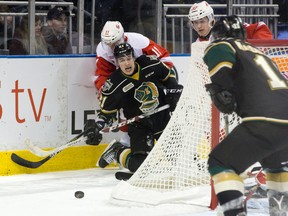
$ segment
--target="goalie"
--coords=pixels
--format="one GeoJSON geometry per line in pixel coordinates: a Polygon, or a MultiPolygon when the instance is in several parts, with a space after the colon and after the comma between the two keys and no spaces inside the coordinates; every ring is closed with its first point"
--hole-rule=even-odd
{"type": "Polygon", "coordinates": [[[110,143],[98,161],[98,165],[103,169],[112,162],[116,161],[125,168],[128,168],[131,172],[135,172],[150,152],[154,145],[154,139],[158,139],[170,119],[170,112],[174,111],[182,91],[182,85],[179,85],[175,78],[170,76],[171,69],[164,64],[155,56],[149,56],[143,55],[134,60],[134,51],[130,44],[126,43],[121,43],[114,48],[114,56],[119,68],[110,75],[103,86],[100,96],[100,110],[97,121],[93,120],[88,120],[84,127],[85,135],[88,138],[86,142],[88,144],[98,145],[102,139],[102,135],[98,132],[106,125],[110,125],[116,117],[117,110],[122,109],[124,114],[125,118],[129,119],[135,116],[152,111],[158,107],[168,104],[171,106],[167,109],[151,116],[132,123],[128,125],[128,134],[130,137],[130,149],[119,142],[110,143]]]}
{"type": "Polygon", "coordinates": [[[213,179],[216,194],[225,216],[247,215],[244,198],[244,185],[240,175],[243,171],[256,162],[260,162],[266,174],[266,184],[268,192],[269,206],[270,215],[288,215],[288,140],[287,136],[288,124],[288,86],[287,82],[280,73],[274,62],[255,47],[245,42],[246,36],[245,29],[240,19],[236,16],[222,17],[212,28],[212,35],[216,40],[211,43],[205,50],[204,60],[208,67],[212,83],[205,85],[216,107],[223,113],[232,113],[234,110],[242,119],[242,123],[235,128],[210,154],[208,160],[209,172],[213,179]]]}

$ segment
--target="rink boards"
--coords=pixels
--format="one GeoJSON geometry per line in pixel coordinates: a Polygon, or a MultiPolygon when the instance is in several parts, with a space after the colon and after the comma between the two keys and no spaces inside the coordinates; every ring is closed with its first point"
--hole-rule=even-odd
{"type": "MultiPolygon", "coordinates": [[[[10,158],[12,151],[30,160],[39,160],[40,158],[35,156],[29,152],[24,144],[26,139],[30,139],[33,144],[39,147],[47,149],[55,148],[64,144],[73,137],[82,132],[85,119],[95,118],[98,107],[97,93],[94,86],[95,74],[95,55],[89,55],[73,56],[51,56],[40,57],[32,56],[22,57],[12,56],[0,58],[0,128],[1,132],[0,141],[0,156],[2,160],[0,167],[0,175],[6,175],[22,173],[31,173],[64,170],[71,170],[96,167],[96,162],[107,144],[111,139],[120,137],[119,133],[110,133],[104,135],[101,146],[88,146],[83,143],[65,150],[40,168],[34,169],[23,168],[13,163],[10,158]]],[[[180,83],[185,80],[185,73],[189,71],[189,56],[180,55],[171,57],[178,71],[180,83]]]]}

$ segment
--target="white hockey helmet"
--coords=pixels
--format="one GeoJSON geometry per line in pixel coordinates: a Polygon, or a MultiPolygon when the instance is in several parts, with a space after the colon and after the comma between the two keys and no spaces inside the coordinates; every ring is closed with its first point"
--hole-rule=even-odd
{"type": "Polygon", "coordinates": [[[214,22],[214,12],[212,8],[206,1],[201,1],[203,2],[193,4],[190,9],[189,11],[188,18],[189,18],[191,22],[201,19],[205,17],[208,17],[209,22],[211,26],[213,26],[212,22],[214,22]]]}
{"type": "Polygon", "coordinates": [[[101,33],[101,39],[105,44],[110,45],[114,44],[122,39],[124,39],[124,30],[120,22],[118,21],[107,21],[104,26],[101,33]]]}

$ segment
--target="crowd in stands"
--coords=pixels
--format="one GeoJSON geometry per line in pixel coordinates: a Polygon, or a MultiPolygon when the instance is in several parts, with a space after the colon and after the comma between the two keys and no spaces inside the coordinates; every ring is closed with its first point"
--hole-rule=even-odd
{"type": "MultiPolygon", "coordinates": [[[[27,16],[22,18],[19,24],[15,30],[14,35],[12,39],[8,41],[8,46],[10,53],[10,55],[25,55],[29,54],[29,35],[28,22],[28,18],[27,16]]],[[[35,18],[35,54],[40,55],[48,55],[47,44],[45,40],[41,31],[42,25],[41,17],[37,16],[35,18]]]]}
{"type": "MultiPolygon", "coordinates": [[[[126,32],[135,32],[140,33],[156,41],[155,27],[156,7],[155,1],[150,0],[146,1],[116,0],[111,0],[107,1],[101,0],[95,0],[95,16],[94,33],[95,35],[94,44],[100,43],[101,31],[107,21],[119,21],[122,25],[126,32]]],[[[46,51],[38,46],[39,42],[43,45],[42,35],[45,39],[45,42],[47,46],[48,54],[72,54],[72,46],[77,46],[77,30],[78,0],[69,0],[68,2],[74,3],[74,9],[69,11],[64,6],[59,8],[64,11],[63,13],[66,18],[61,18],[56,15],[48,16],[42,16],[35,17],[38,23],[35,26],[35,30],[38,31],[41,25],[41,32],[35,32],[35,36],[36,40],[35,45],[35,54],[46,54],[46,51]],[[69,39],[67,35],[68,22],[68,18],[72,13],[72,38],[69,39]],[[55,26],[59,24],[59,29],[55,26]]],[[[0,15],[0,50],[6,49],[11,54],[29,54],[28,48],[29,48],[27,40],[28,28],[28,16],[14,16],[0,15]],[[20,47],[15,50],[17,43],[20,47]],[[6,32],[3,31],[6,27],[6,32]]],[[[272,2],[279,5],[279,36],[283,40],[288,33],[288,20],[287,16],[288,12],[287,1],[278,1],[276,0],[272,2]]],[[[91,15],[92,1],[85,1],[84,9],[87,13],[84,17],[84,45],[90,45],[91,23],[91,15]]],[[[0,12],[28,12],[27,6],[16,6],[0,5],[0,12]]],[[[200,1],[192,0],[178,0],[176,4],[193,4],[200,1]]],[[[37,12],[46,12],[53,6],[37,6],[37,12]]],[[[224,0],[206,1],[211,4],[227,4],[224,0]]],[[[252,28],[253,24],[258,25],[261,20],[255,20],[255,22],[247,24],[252,28]]],[[[163,0],[163,4],[175,3],[175,1],[167,0],[163,0]]],[[[219,13],[225,14],[227,11],[218,11],[222,9],[214,9],[219,13]]],[[[176,8],[174,13],[182,8],[176,8]]],[[[261,23],[262,27],[265,26],[265,23],[261,23]]],[[[55,8],[54,13],[58,11],[55,8]]],[[[185,21],[188,23],[188,19],[185,21]]]]}
{"type": "MultiPolygon", "coordinates": [[[[46,22],[47,23],[43,24],[43,17],[36,15],[35,18],[35,43],[31,45],[35,48],[35,55],[60,54],[72,54],[72,46],[68,38],[67,32],[67,28],[68,18],[70,16],[70,12],[64,8],[60,6],[55,6],[48,11],[46,18],[46,22]]],[[[30,33],[28,19],[28,15],[27,15],[17,17],[15,26],[15,30],[13,32],[12,25],[13,16],[7,16],[8,30],[7,34],[6,47],[10,55],[29,55],[30,45],[29,43],[30,39],[30,33]]],[[[0,36],[2,40],[0,45],[0,49],[6,48],[4,46],[5,41],[3,40],[4,36],[4,31],[0,31],[3,33],[0,36]]],[[[6,9],[3,6],[1,10],[2,11],[6,9]]],[[[24,9],[25,13],[28,11],[24,9]]]]}

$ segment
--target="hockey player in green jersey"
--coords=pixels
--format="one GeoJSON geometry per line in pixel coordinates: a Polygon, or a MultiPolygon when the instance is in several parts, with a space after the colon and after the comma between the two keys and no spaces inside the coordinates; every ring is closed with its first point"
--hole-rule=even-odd
{"type": "Polygon", "coordinates": [[[124,167],[128,169],[132,172],[135,172],[150,152],[154,145],[154,139],[158,139],[166,126],[170,118],[170,112],[174,111],[182,91],[183,86],[178,83],[174,75],[171,74],[171,69],[164,64],[155,56],[150,56],[142,55],[135,60],[134,51],[130,44],[126,43],[121,43],[114,48],[114,55],[119,68],[110,75],[103,86],[100,97],[100,110],[97,121],[89,120],[83,129],[87,132],[88,144],[99,144],[103,136],[99,132],[104,126],[110,124],[116,116],[117,110],[122,109],[126,119],[146,113],[150,112],[157,108],[166,104],[170,105],[169,110],[164,110],[148,117],[132,123],[128,125],[128,134],[130,138],[131,147],[129,148],[123,145],[119,142],[112,143],[103,153],[98,163],[101,168],[104,168],[115,160],[124,167]]]}
{"type": "Polygon", "coordinates": [[[226,16],[217,21],[212,29],[212,34],[214,41],[205,49],[204,62],[207,64],[212,83],[205,86],[210,95],[213,102],[220,112],[227,113],[231,113],[235,111],[242,119],[242,123],[237,126],[210,154],[208,159],[209,171],[213,179],[216,194],[225,216],[242,215],[247,215],[246,210],[243,192],[244,192],[244,183],[239,175],[255,162],[260,162],[266,174],[266,181],[268,193],[270,215],[288,215],[288,138],[287,134],[288,128],[288,82],[281,74],[272,60],[261,52],[255,47],[246,42],[245,30],[240,18],[236,16],[226,16]]]}

